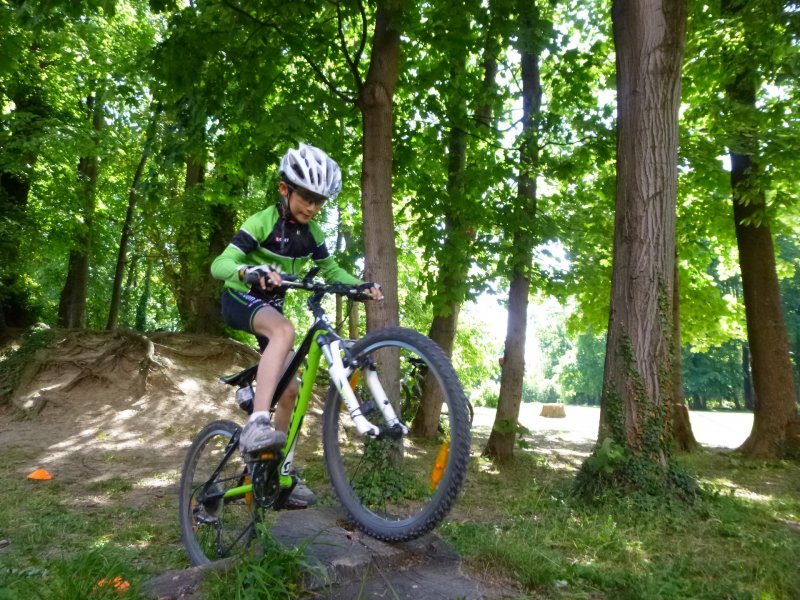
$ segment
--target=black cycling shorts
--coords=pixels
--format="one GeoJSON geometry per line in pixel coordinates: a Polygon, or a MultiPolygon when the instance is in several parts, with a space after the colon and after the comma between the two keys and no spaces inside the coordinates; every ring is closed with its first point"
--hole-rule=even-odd
{"type": "Polygon", "coordinates": [[[221,298],[222,316],[226,324],[235,329],[243,330],[256,336],[261,352],[265,349],[269,339],[254,332],[252,323],[256,313],[264,306],[271,306],[282,314],[284,299],[283,295],[279,295],[258,297],[248,292],[235,291],[229,288],[224,288],[221,298]]]}

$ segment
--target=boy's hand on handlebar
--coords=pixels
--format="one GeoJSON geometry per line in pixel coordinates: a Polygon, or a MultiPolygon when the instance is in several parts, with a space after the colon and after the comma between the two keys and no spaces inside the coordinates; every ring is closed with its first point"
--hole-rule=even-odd
{"type": "Polygon", "coordinates": [[[373,282],[366,282],[359,285],[358,290],[368,297],[373,300],[379,301],[385,299],[382,293],[380,284],[373,282]]]}
{"type": "Polygon", "coordinates": [[[240,276],[242,280],[252,286],[257,287],[263,290],[270,290],[281,284],[282,279],[279,271],[271,266],[263,265],[244,267],[240,272],[240,276]]]}

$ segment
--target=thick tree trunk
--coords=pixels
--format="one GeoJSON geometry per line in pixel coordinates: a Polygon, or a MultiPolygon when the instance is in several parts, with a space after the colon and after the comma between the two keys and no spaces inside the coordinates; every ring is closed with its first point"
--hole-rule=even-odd
{"type": "Polygon", "coordinates": [[[692,451],[698,446],[693,433],[684,396],[681,367],[681,330],[680,307],[680,287],[676,259],[675,266],[673,300],[673,353],[674,359],[673,368],[674,381],[671,412],[673,437],[677,448],[684,451],[692,451]]]}
{"type": "MultiPolygon", "coordinates": [[[[614,1],[612,15],[617,58],[618,123],[617,130],[617,181],[611,301],[597,454],[614,443],[652,475],[666,483],[671,434],[670,415],[674,381],[672,306],[674,278],[677,176],[678,112],[680,101],[680,77],[686,25],[686,0],[644,0],[640,2],[614,1]]],[[[590,480],[583,483],[636,485],[642,481],[637,474],[625,470],[630,463],[620,464],[613,475],[591,468],[594,455],[584,463],[582,474],[590,480]]]]}
{"type": "MultiPolygon", "coordinates": [[[[399,324],[398,276],[397,252],[393,214],[392,187],[393,148],[392,143],[393,119],[393,97],[398,75],[400,44],[400,29],[405,0],[383,0],[378,4],[375,28],[372,40],[370,62],[365,83],[360,87],[357,101],[362,117],[362,216],[364,227],[365,269],[364,280],[381,283],[385,299],[381,302],[366,302],[367,332],[399,324]]],[[[399,356],[396,352],[382,351],[378,357],[379,367],[385,376],[387,396],[398,406],[400,393],[399,356]]]]}
{"type": "Polygon", "coordinates": [[[134,217],[139,194],[140,181],[148,158],[155,133],[158,115],[160,111],[156,110],[151,117],[147,130],[140,158],[135,170],[131,185],[129,189],[128,204],[125,218],[122,229],[112,289],[112,294],[106,328],[110,330],[116,328],[120,305],[125,266],[127,259],[128,245],[132,230],[134,217]]]}
{"type": "Polygon", "coordinates": [[[538,12],[534,4],[526,4],[520,15],[520,32],[523,110],[520,157],[520,172],[518,180],[518,204],[515,210],[512,256],[510,260],[511,280],[509,295],[507,329],[498,405],[494,423],[484,454],[500,462],[511,460],[516,439],[519,410],[521,402],[525,364],[524,358],[527,323],[527,312],[533,249],[535,242],[535,227],[537,203],[538,147],[538,120],[541,109],[542,90],[539,69],[538,12]]]}
{"type": "MultiPolygon", "coordinates": [[[[80,159],[78,167],[79,187],[79,196],[83,202],[82,211],[82,222],[78,230],[73,247],[70,251],[66,281],[61,293],[58,314],[60,326],[67,328],[86,328],[86,307],[88,291],[90,254],[93,238],[93,225],[96,202],[96,194],[99,166],[97,151],[80,159]]],[[[95,148],[99,145],[99,133],[103,123],[102,113],[103,109],[102,102],[96,93],[86,100],[87,112],[92,120],[95,148]]]]}
{"type": "Polygon", "coordinates": [[[220,284],[210,274],[210,264],[213,257],[219,255],[229,242],[235,229],[235,211],[231,205],[213,204],[207,209],[201,201],[204,193],[205,165],[202,159],[195,157],[187,162],[183,208],[184,223],[181,224],[183,245],[179,250],[180,271],[174,274],[178,309],[186,332],[210,335],[220,334],[223,330],[219,300],[220,284]],[[201,237],[199,233],[206,230],[210,226],[207,237],[201,237]]]}
{"type": "MultiPolygon", "coordinates": [[[[753,426],[751,433],[740,449],[746,455],[765,458],[782,456],[800,450],[800,441],[795,434],[800,424],[795,402],[794,381],[775,265],[775,255],[771,232],[766,211],[765,192],[760,182],[760,170],[757,162],[758,140],[748,123],[731,122],[733,134],[730,152],[733,211],[739,256],[755,402],[753,426]]],[[[756,65],[751,61],[733,61],[728,66],[732,77],[725,91],[733,116],[756,111],[756,92],[760,82],[756,65]]],[[[732,28],[741,29],[747,43],[756,44],[755,34],[748,29],[747,5],[733,0],[723,0],[722,9],[732,28]]]]}
{"type": "Polygon", "coordinates": [[[745,454],[757,457],[779,457],[787,453],[798,441],[786,438],[791,423],[798,418],[795,403],[794,382],[776,272],[774,249],[770,229],[763,214],[764,204],[763,191],[758,190],[757,169],[750,157],[731,153],[732,166],[731,177],[734,194],[734,215],[744,296],[748,340],[751,356],[753,386],[756,398],[752,433],[739,449],[745,454]],[[758,199],[753,199],[753,190],[757,190],[758,199]]]}

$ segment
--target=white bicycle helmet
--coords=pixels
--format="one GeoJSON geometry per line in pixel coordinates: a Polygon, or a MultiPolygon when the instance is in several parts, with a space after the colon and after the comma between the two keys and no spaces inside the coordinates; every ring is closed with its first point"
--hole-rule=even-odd
{"type": "Polygon", "coordinates": [[[341,189],[341,171],[337,163],[333,160],[322,150],[316,147],[301,143],[298,149],[289,149],[283,157],[280,166],[280,175],[289,183],[306,189],[330,199],[335,199],[341,189]]]}

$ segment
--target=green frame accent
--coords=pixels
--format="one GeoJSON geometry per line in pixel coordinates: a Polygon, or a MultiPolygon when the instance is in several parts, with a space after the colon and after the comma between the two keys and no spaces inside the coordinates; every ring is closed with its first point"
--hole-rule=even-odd
{"type": "MultiPolygon", "coordinates": [[[[303,372],[301,379],[301,387],[291,416],[286,444],[283,449],[287,454],[297,437],[309,405],[317,375],[322,354],[321,346],[316,342],[319,335],[328,333],[328,329],[320,327],[313,331],[312,341],[308,348],[307,359],[307,366],[303,372]]],[[[252,492],[252,483],[226,490],[222,499],[236,498],[252,492]]],[[[288,475],[280,475],[280,488],[289,488],[292,484],[292,478],[288,475]]]]}

